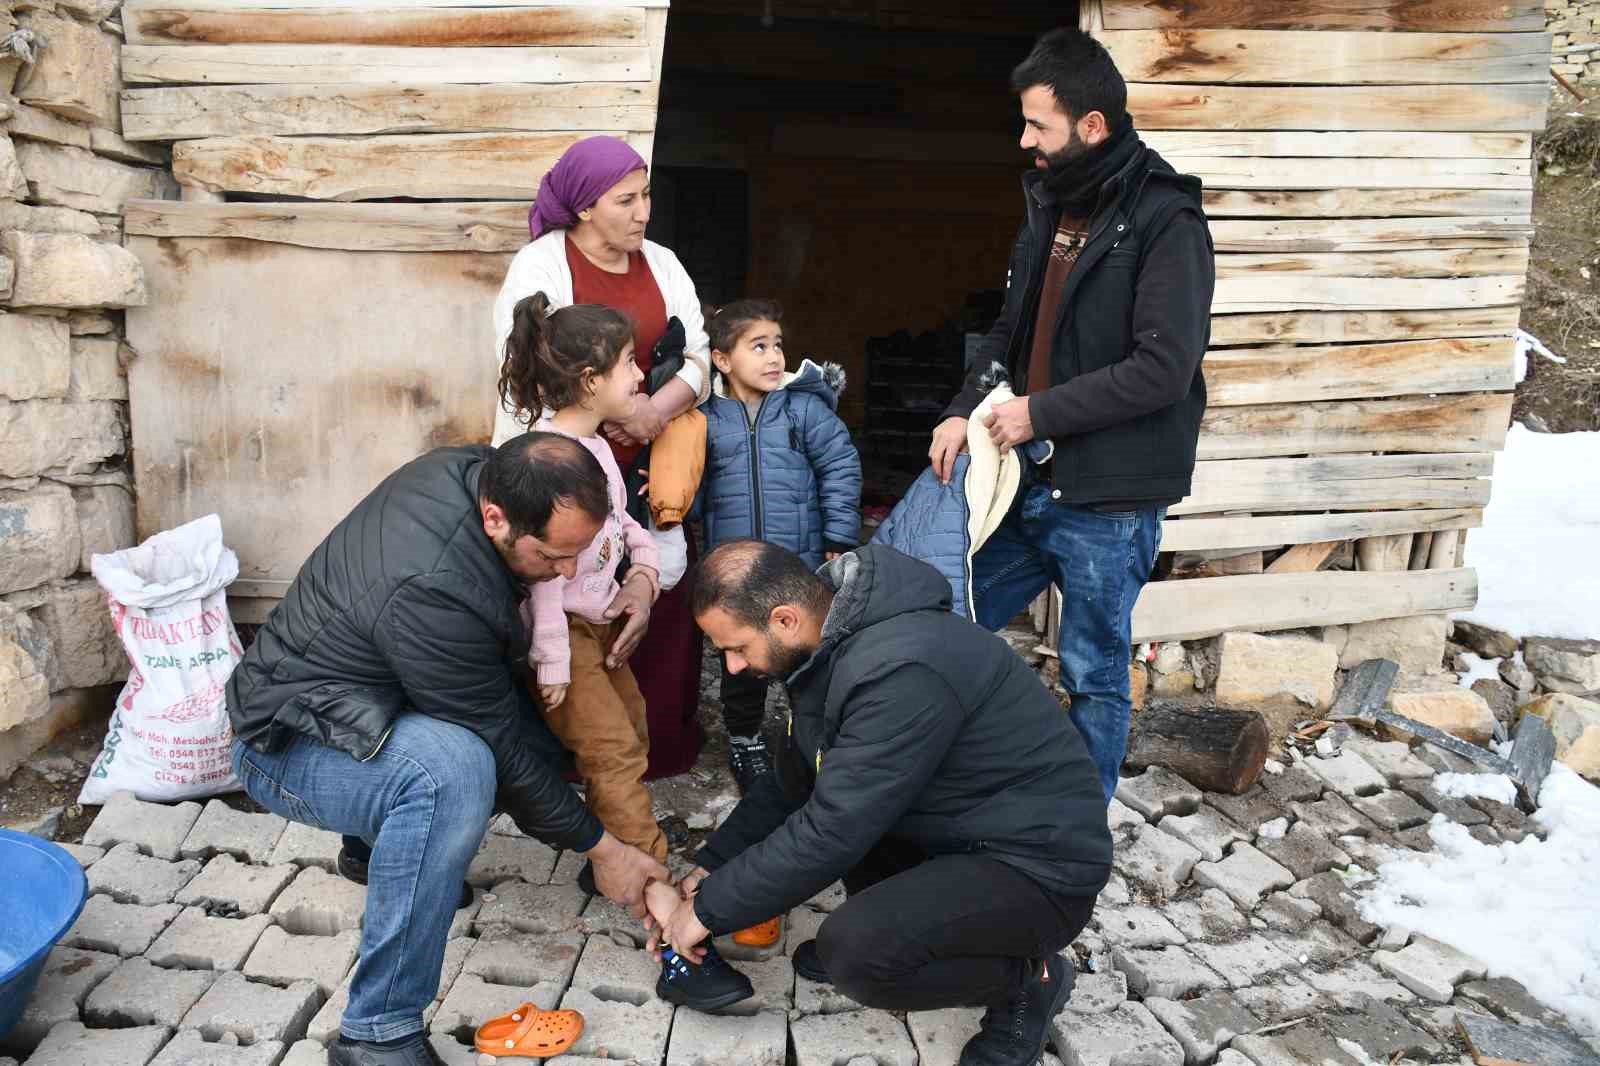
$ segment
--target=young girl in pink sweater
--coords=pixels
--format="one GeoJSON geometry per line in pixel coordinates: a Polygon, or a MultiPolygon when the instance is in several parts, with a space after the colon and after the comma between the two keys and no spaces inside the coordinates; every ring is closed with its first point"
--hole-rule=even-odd
{"type": "Polygon", "coordinates": [[[544,293],[535,293],[516,304],[498,384],[502,402],[533,429],[563,433],[583,443],[607,472],[612,512],[590,546],[577,558],[575,576],[535,584],[522,610],[533,637],[529,655],[547,722],[574,756],[590,808],[612,834],[664,862],[669,848],[653,814],[650,795],[642,781],[649,749],[644,702],[626,659],[613,659],[610,652],[628,617],[611,617],[607,611],[620,588],[617,572],[624,553],[632,564],[621,580],[647,583],[652,599],[659,594],[657,549],[650,534],[627,514],[623,477],[599,428],[604,421],[625,421],[631,414],[643,375],[635,362],[631,323],[621,312],[598,305],[572,305],[553,312],[544,293]]]}

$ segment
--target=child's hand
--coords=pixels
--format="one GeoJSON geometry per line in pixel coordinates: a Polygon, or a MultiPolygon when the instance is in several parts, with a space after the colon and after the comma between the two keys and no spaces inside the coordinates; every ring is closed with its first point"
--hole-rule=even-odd
{"type": "Polygon", "coordinates": [[[568,684],[539,685],[539,694],[545,710],[553,710],[559,707],[563,702],[568,689],[568,684]]]}
{"type": "Polygon", "coordinates": [[[659,881],[652,881],[646,884],[644,891],[644,901],[648,913],[658,927],[664,927],[676,909],[683,901],[677,890],[671,886],[659,881]]]}

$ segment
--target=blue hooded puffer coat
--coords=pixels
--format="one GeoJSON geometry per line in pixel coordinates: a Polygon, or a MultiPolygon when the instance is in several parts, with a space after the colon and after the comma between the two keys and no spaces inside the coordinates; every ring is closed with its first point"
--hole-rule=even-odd
{"type": "Polygon", "coordinates": [[[825,550],[846,551],[859,545],[861,462],[845,426],[835,412],[845,379],[841,367],[807,361],[763,400],[753,424],[743,403],[727,394],[720,374],[702,409],[708,421],[706,465],[697,506],[704,523],[707,548],[742,537],[768,541],[796,552],[813,568],[821,565],[825,550]]]}

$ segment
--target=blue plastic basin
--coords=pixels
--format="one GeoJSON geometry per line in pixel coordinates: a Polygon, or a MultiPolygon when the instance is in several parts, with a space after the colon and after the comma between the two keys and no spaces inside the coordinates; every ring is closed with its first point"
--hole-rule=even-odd
{"type": "Polygon", "coordinates": [[[31,835],[0,829],[0,1039],[4,1038],[18,1020],[33,991],[51,948],[75,923],[87,896],[87,881],[80,865],[68,852],[53,843],[31,835]]]}

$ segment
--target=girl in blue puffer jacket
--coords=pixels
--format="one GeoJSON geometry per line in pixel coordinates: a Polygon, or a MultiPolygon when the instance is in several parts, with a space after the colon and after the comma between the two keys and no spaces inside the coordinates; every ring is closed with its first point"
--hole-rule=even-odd
{"type": "MultiPolygon", "coordinates": [[[[769,541],[794,551],[814,567],[859,545],[861,459],[835,409],[845,378],[838,364],[803,361],[797,372],[786,372],[780,307],[773,301],[749,299],[728,304],[707,322],[712,360],[719,374],[702,408],[708,421],[706,463],[698,506],[704,522],[706,550],[726,541],[747,538],[769,541]]],[[[730,764],[742,791],[771,766],[760,731],[768,680],[729,674],[723,661],[722,703],[730,737],[730,764]]]]}

